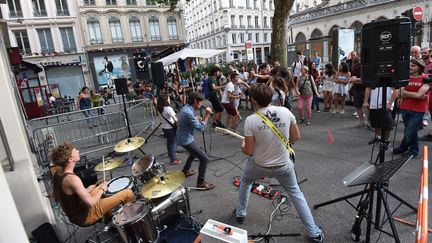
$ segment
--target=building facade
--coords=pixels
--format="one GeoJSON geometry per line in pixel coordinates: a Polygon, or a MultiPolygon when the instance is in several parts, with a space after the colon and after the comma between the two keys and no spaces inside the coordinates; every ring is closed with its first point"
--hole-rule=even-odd
{"type": "Polygon", "coordinates": [[[247,61],[246,54],[245,44],[249,39],[252,43],[253,53],[253,62],[260,63],[265,61],[266,56],[270,54],[271,32],[272,26],[271,26],[274,9],[274,4],[272,0],[192,0],[184,4],[184,13],[186,28],[188,35],[186,42],[192,48],[222,49],[227,50],[226,55],[222,55],[215,57],[212,61],[216,62],[247,61]]]}
{"type": "Polygon", "coordinates": [[[53,1],[37,0],[26,1],[22,0],[8,0],[6,4],[0,5],[3,19],[6,23],[11,46],[18,48],[24,62],[15,69],[16,78],[22,101],[26,109],[29,118],[43,115],[42,103],[46,101],[51,89],[55,90],[56,96],[76,96],[80,87],[86,85],[84,73],[85,58],[83,44],[78,36],[81,32],[77,17],[77,6],[75,0],[57,0],[53,1]]]}
{"type": "Polygon", "coordinates": [[[111,85],[114,78],[125,77],[134,80],[149,80],[148,61],[168,52],[172,52],[183,46],[185,41],[185,33],[182,12],[177,9],[171,11],[168,5],[160,4],[155,0],[85,0],[78,3],[79,13],[79,22],[82,26],[82,40],[88,56],[88,65],[95,87],[111,85]],[[106,65],[111,61],[112,65],[108,70],[106,65]]]}
{"type": "Polygon", "coordinates": [[[417,30],[413,33],[413,43],[422,47],[430,45],[431,39],[431,5],[429,0],[406,0],[402,1],[396,0],[367,0],[356,1],[327,0],[307,9],[291,14],[288,25],[288,49],[289,63],[293,62],[296,51],[300,51],[305,55],[310,55],[317,51],[323,58],[323,63],[331,62],[332,46],[332,30],[339,28],[354,28],[355,32],[355,39],[354,48],[357,52],[361,52],[361,32],[363,25],[372,21],[391,19],[395,18],[407,10],[411,9],[415,6],[419,6],[423,8],[424,16],[422,22],[417,23],[417,30]]]}

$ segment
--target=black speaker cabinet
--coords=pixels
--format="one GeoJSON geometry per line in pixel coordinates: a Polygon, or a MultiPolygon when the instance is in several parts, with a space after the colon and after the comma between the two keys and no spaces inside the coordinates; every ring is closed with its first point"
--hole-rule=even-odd
{"type": "Polygon", "coordinates": [[[153,83],[155,85],[160,89],[163,89],[164,85],[165,77],[164,71],[163,64],[162,62],[155,62],[151,64],[151,71],[153,83]]]}
{"type": "Polygon", "coordinates": [[[409,76],[410,48],[410,22],[408,18],[397,18],[389,20],[368,23],[363,26],[362,33],[362,47],[361,51],[362,77],[363,84],[371,88],[387,86],[388,87],[400,87],[408,84],[409,76]]]}
{"type": "Polygon", "coordinates": [[[116,89],[116,93],[119,95],[126,94],[128,93],[127,80],[126,78],[117,78],[115,79],[114,80],[116,89]]]}
{"type": "Polygon", "coordinates": [[[88,187],[89,186],[97,183],[98,179],[97,180],[97,175],[94,169],[83,169],[85,170],[81,170],[74,173],[82,180],[84,187],[88,187]]]}
{"type": "Polygon", "coordinates": [[[60,243],[60,241],[57,236],[51,224],[47,223],[43,223],[43,224],[38,227],[38,228],[31,232],[35,239],[37,243],[48,243],[46,242],[53,243],[60,243]]]}

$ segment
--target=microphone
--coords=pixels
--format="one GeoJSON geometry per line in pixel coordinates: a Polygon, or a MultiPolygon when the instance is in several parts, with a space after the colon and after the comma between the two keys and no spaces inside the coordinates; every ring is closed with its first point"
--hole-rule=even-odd
{"type": "MultiPolygon", "coordinates": [[[[207,108],[207,106],[203,105],[202,105],[200,109],[202,110],[206,110],[207,108]]],[[[213,110],[210,114],[211,117],[215,116],[214,115],[213,110]]]]}

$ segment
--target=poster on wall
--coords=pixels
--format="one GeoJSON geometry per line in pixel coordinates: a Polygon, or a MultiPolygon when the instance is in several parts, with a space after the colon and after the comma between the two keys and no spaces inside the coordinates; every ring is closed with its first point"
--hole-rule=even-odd
{"type": "Polygon", "coordinates": [[[346,29],[338,29],[338,59],[338,63],[345,62],[350,54],[354,49],[354,44],[355,34],[354,29],[348,28],[346,29]]]}
{"type": "Polygon", "coordinates": [[[104,56],[94,57],[95,68],[97,79],[99,86],[105,86],[103,85],[113,86],[113,79],[118,78],[130,78],[131,74],[128,57],[126,54],[122,54],[118,55],[110,55],[104,56]]]}
{"type": "Polygon", "coordinates": [[[41,91],[39,88],[35,88],[33,89],[37,105],[39,106],[37,107],[42,107],[43,105],[43,101],[41,91]]]}
{"type": "Polygon", "coordinates": [[[50,92],[53,97],[58,98],[62,98],[61,95],[59,87],[59,84],[55,83],[56,84],[50,84],[50,92]]]}

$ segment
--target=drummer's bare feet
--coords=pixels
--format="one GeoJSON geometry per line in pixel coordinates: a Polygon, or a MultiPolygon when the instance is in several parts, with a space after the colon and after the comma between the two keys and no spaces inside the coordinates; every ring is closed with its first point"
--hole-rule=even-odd
{"type": "Polygon", "coordinates": [[[202,189],[209,190],[214,189],[216,185],[211,183],[208,183],[204,181],[205,182],[199,183],[197,183],[197,187],[200,188],[204,188],[202,189]]]}
{"type": "Polygon", "coordinates": [[[185,177],[188,177],[196,174],[196,171],[192,170],[183,170],[182,172],[184,173],[185,177]]]}
{"type": "Polygon", "coordinates": [[[169,163],[172,165],[176,165],[181,164],[182,161],[180,160],[174,160],[169,163]]]}

